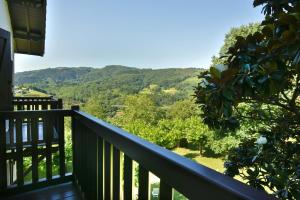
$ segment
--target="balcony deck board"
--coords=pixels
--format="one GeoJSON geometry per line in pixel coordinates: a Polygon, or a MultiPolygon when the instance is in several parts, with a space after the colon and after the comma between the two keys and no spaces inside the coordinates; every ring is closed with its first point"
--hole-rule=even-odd
{"type": "Polygon", "coordinates": [[[3,199],[6,200],[23,200],[27,199],[34,200],[82,200],[81,196],[77,189],[73,184],[74,183],[68,182],[70,183],[66,183],[47,187],[42,189],[30,191],[30,192],[20,194],[20,195],[13,196],[3,199]]]}

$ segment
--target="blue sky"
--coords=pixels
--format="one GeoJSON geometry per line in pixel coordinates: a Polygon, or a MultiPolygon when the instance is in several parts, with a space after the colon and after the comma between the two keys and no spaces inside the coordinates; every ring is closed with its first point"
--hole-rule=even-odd
{"type": "Polygon", "coordinates": [[[74,67],[78,66],[101,67],[108,65],[117,64],[135,67],[146,68],[187,67],[209,67],[211,57],[216,54],[223,43],[225,33],[232,27],[253,22],[261,21],[263,17],[259,8],[253,8],[251,0],[125,0],[49,0],[47,7],[46,48],[44,57],[15,54],[15,72],[54,67],[74,67]]]}

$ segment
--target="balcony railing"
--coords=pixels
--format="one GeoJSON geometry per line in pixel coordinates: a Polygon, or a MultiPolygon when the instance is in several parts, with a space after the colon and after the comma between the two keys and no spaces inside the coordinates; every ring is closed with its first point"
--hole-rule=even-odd
{"type": "Polygon", "coordinates": [[[43,110],[41,111],[12,111],[0,112],[0,191],[1,195],[7,195],[30,190],[48,185],[66,181],[70,181],[73,177],[66,175],[65,164],[65,158],[64,123],[64,117],[70,117],[73,112],[70,110],[43,110]],[[59,175],[54,176],[52,167],[53,159],[53,155],[58,153],[59,157],[59,175]],[[39,176],[39,169],[43,160],[45,160],[46,173],[44,178],[39,176]],[[31,163],[30,168],[25,168],[24,162],[28,159],[31,163]],[[31,183],[25,182],[25,177],[31,174],[31,183]]]}
{"type": "Polygon", "coordinates": [[[58,109],[62,109],[62,99],[55,99],[54,97],[50,96],[48,97],[15,97],[13,98],[13,102],[14,110],[43,110],[58,109]]]}
{"type": "Polygon", "coordinates": [[[13,194],[72,180],[79,188],[83,197],[90,200],[99,199],[133,199],[133,161],[138,162],[138,198],[143,200],[150,199],[149,184],[149,171],[160,178],[159,198],[165,200],[172,199],[173,188],[189,199],[251,199],[255,200],[264,199],[274,199],[274,197],[246,185],[161,147],[142,139],[79,110],[75,107],[71,110],[65,110],[15,111],[0,112],[0,195],[6,196],[13,194]],[[65,118],[71,118],[71,123],[73,158],[73,173],[66,174],[64,123],[65,118]],[[31,158],[32,183],[24,183],[24,159],[27,157],[31,158]],[[46,174],[44,178],[39,177],[39,160],[43,156],[45,160],[46,174]],[[59,153],[59,172],[55,175],[52,168],[53,155],[59,153]],[[9,175],[8,162],[12,159],[16,161],[16,177],[9,175]]]}

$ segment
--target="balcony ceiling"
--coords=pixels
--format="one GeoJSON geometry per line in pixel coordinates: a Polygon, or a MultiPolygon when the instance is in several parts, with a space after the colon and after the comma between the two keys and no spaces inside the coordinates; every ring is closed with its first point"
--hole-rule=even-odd
{"type": "Polygon", "coordinates": [[[44,52],[45,40],[46,16],[46,0],[9,0],[8,3],[11,20],[14,38],[15,52],[16,53],[43,56],[44,52]]]}

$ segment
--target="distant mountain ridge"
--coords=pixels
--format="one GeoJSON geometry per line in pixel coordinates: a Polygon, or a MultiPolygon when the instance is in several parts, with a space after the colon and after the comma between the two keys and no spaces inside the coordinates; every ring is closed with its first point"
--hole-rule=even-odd
{"type": "Polygon", "coordinates": [[[83,81],[93,81],[98,80],[102,78],[104,79],[108,77],[122,76],[122,74],[129,74],[139,76],[143,76],[147,75],[160,77],[165,74],[176,75],[174,76],[182,75],[185,77],[193,74],[203,69],[191,68],[175,68],[153,69],[143,69],[118,65],[110,65],[103,68],[81,67],[61,67],[51,68],[36,70],[21,72],[17,72],[15,75],[15,84],[18,85],[28,83],[35,83],[48,80],[56,83],[74,81],[74,82],[83,81]]]}
{"type": "Polygon", "coordinates": [[[174,88],[181,93],[191,93],[198,80],[197,76],[204,69],[190,68],[177,68],[155,69],[144,69],[129,67],[118,65],[112,65],[102,68],[80,67],[61,67],[44,69],[31,71],[21,72],[15,74],[15,85],[24,85],[42,90],[49,94],[69,99],[74,99],[79,101],[83,101],[96,94],[105,93],[109,92],[111,94],[135,94],[152,85],[156,85],[163,90],[171,88],[174,88]]]}
{"type": "Polygon", "coordinates": [[[58,67],[56,68],[51,68],[36,70],[21,72],[16,73],[15,76],[15,84],[18,85],[26,83],[34,83],[45,80],[50,79],[54,81],[55,82],[63,82],[69,80],[73,80],[77,79],[86,74],[94,70],[92,69],[94,68],[84,67],[71,68],[67,67],[58,67]]]}

